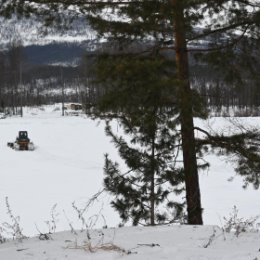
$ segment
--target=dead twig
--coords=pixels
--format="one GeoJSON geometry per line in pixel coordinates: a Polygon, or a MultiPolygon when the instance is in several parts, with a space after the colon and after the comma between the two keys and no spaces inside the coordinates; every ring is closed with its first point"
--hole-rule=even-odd
{"type": "Polygon", "coordinates": [[[86,242],[81,245],[77,245],[77,244],[70,246],[65,247],[68,249],[79,249],[93,253],[94,253],[101,250],[104,251],[113,251],[118,252],[124,254],[131,254],[132,252],[128,250],[126,250],[112,243],[107,243],[99,245],[97,245],[93,246],[90,242],[86,242]]]}
{"type": "Polygon", "coordinates": [[[155,247],[160,247],[160,245],[158,244],[151,243],[149,244],[137,244],[138,246],[142,246],[155,247]]]}

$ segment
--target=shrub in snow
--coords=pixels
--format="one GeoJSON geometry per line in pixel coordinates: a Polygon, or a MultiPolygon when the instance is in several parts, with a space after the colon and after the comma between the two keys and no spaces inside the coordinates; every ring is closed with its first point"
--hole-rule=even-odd
{"type": "Polygon", "coordinates": [[[228,233],[233,232],[234,232],[237,237],[238,237],[240,233],[244,232],[253,231],[258,231],[258,223],[255,222],[258,220],[259,216],[253,217],[248,219],[240,218],[238,216],[238,210],[236,206],[234,206],[232,212],[228,218],[224,217],[224,220],[225,222],[222,229],[223,229],[223,231],[228,233]]]}
{"type": "Polygon", "coordinates": [[[14,216],[14,215],[11,209],[8,199],[8,197],[6,197],[6,203],[7,213],[11,221],[10,223],[7,222],[3,223],[3,225],[4,229],[7,234],[12,236],[13,239],[16,239],[21,240],[27,237],[22,233],[22,229],[19,222],[20,221],[20,217],[18,216],[14,216]]]}
{"type": "Polygon", "coordinates": [[[4,243],[6,240],[6,238],[4,236],[4,232],[5,232],[4,228],[0,226],[0,243],[4,243]]]}

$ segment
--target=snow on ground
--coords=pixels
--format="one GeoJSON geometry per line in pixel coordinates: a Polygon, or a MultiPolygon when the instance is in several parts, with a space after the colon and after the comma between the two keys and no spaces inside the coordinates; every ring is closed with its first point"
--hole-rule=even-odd
{"type": "Polygon", "coordinates": [[[0,245],[0,257],[4,260],[27,260],[31,259],[44,260],[113,260],[117,259],[124,260],[157,260],[161,259],[192,260],[214,260],[218,259],[225,260],[256,260],[260,258],[259,245],[260,234],[256,232],[241,233],[237,238],[233,233],[223,233],[221,229],[215,226],[204,226],[200,227],[192,226],[159,226],[157,227],[128,227],[116,229],[110,229],[90,231],[88,240],[85,231],[75,236],[68,232],[62,232],[51,235],[51,239],[46,241],[39,240],[39,238],[24,239],[22,242],[14,241],[0,245]]]}
{"type": "MultiPolygon", "coordinates": [[[[246,218],[259,215],[260,217],[260,200],[255,199],[260,196],[260,190],[255,190],[252,185],[245,189],[242,188],[243,184],[242,177],[238,176],[234,171],[234,167],[236,166],[236,161],[234,157],[228,158],[223,156],[221,157],[217,157],[213,155],[208,155],[206,159],[211,165],[208,171],[206,170],[201,172],[200,178],[202,206],[204,209],[204,223],[212,225],[222,225],[223,221],[223,217],[229,216],[234,206],[238,208],[240,216],[246,218]],[[234,179],[231,182],[230,179],[234,179]]],[[[248,117],[244,118],[212,118],[206,121],[195,120],[195,124],[204,128],[205,129],[214,129],[218,132],[224,131],[227,135],[235,132],[238,127],[251,128],[255,128],[259,129],[260,123],[260,117],[248,117]]]]}
{"type": "MultiPolygon", "coordinates": [[[[46,226],[44,222],[50,220],[50,211],[53,205],[57,203],[56,211],[59,212],[57,227],[60,230],[69,229],[67,218],[76,225],[77,214],[70,204],[74,201],[82,209],[85,205],[89,198],[102,189],[103,167],[104,157],[104,153],[109,152],[113,157],[117,157],[116,152],[109,140],[104,134],[104,128],[91,120],[80,117],[61,117],[61,111],[53,111],[55,107],[49,107],[46,111],[32,110],[25,111],[25,118],[8,118],[0,121],[0,129],[1,135],[0,142],[0,163],[1,167],[0,176],[0,222],[7,221],[8,217],[6,213],[5,198],[7,195],[11,208],[15,214],[21,216],[21,224],[26,234],[33,235],[37,233],[35,226],[36,225],[44,232],[46,226]],[[27,130],[30,138],[36,146],[36,150],[32,152],[15,151],[6,146],[7,142],[14,141],[17,135],[19,130],[27,130]]],[[[104,194],[101,201],[95,204],[88,216],[96,214],[103,208],[103,212],[106,216],[106,220],[110,226],[115,226],[119,221],[119,217],[109,208],[109,197],[104,194]]],[[[101,221],[100,226],[105,225],[101,221]]]]}
{"type": "MultiPolygon", "coordinates": [[[[70,230],[69,224],[78,229],[82,226],[71,203],[75,201],[77,207],[82,209],[93,195],[102,189],[103,170],[103,155],[108,152],[113,159],[119,159],[116,150],[105,135],[103,123],[99,124],[83,116],[68,116],[62,117],[59,106],[50,106],[43,109],[25,109],[23,118],[17,117],[1,119],[0,124],[0,223],[6,222],[11,223],[6,207],[5,198],[7,197],[14,216],[20,216],[20,225],[25,235],[30,236],[48,232],[46,221],[52,222],[51,209],[57,203],[54,214],[57,227],[55,231],[70,230]],[[7,142],[14,141],[19,130],[27,130],[30,138],[36,145],[36,150],[32,152],[15,151],[6,146],[7,142]]],[[[219,228],[211,226],[197,228],[193,227],[167,226],[163,227],[110,229],[91,231],[91,244],[97,247],[105,242],[112,243],[126,250],[130,250],[132,254],[126,255],[121,249],[117,252],[113,250],[99,251],[93,254],[83,250],[82,246],[87,238],[86,231],[76,236],[68,232],[58,233],[51,236],[53,240],[41,241],[37,238],[27,239],[22,242],[14,241],[0,245],[0,259],[18,260],[23,259],[52,260],[71,259],[105,259],[174,259],[198,259],[202,260],[213,259],[260,259],[259,233],[242,233],[237,239],[234,234],[223,235],[219,228]],[[213,234],[213,241],[207,249],[203,247],[213,234]],[[161,245],[152,247],[144,245],[152,243],[161,245]]],[[[202,204],[204,211],[204,224],[223,226],[223,217],[228,217],[234,205],[239,209],[239,217],[249,218],[260,214],[260,201],[256,199],[260,195],[260,191],[250,187],[246,190],[242,189],[242,180],[238,175],[232,182],[226,181],[235,175],[231,162],[214,156],[210,155],[206,158],[212,163],[209,171],[201,172],[200,177],[202,204]]],[[[111,209],[109,203],[111,198],[107,194],[103,193],[97,202],[89,208],[84,217],[95,229],[103,226],[116,227],[120,221],[118,215],[111,209]],[[97,222],[95,216],[99,217],[97,222]]],[[[222,118],[213,118],[205,122],[197,120],[196,125],[207,127],[214,125],[219,129],[226,128],[229,133],[233,131],[230,122],[222,118]]],[[[240,122],[258,127],[260,123],[260,118],[240,118],[240,122]]]]}

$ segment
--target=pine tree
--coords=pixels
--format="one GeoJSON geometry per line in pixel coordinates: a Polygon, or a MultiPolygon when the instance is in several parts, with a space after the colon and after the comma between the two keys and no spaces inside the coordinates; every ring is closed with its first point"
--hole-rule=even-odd
{"type": "MultiPolygon", "coordinates": [[[[181,128],[185,178],[186,193],[188,217],[188,223],[193,224],[202,224],[202,213],[198,175],[198,167],[196,159],[196,141],[194,137],[194,129],[193,118],[195,114],[197,97],[192,90],[190,82],[189,61],[188,53],[209,53],[209,55],[201,55],[207,62],[211,62],[216,66],[215,58],[222,57],[218,54],[237,53],[236,44],[246,35],[248,38],[250,32],[256,33],[259,28],[259,6],[255,3],[240,1],[183,1],[173,0],[171,1],[145,1],[131,2],[113,10],[119,11],[121,17],[130,17],[131,22],[119,20],[111,22],[110,20],[100,16],[90,17],[90,21],[95,29],[100,32],[102,36],[106,33],[114,41],[118,40],[121,44],[133,39],[145,42],[148,35],[152,38],[153,45],[150,49],[150,54],[155,51],[161,53],[167,50],[171,50],[175,52],[176,67],[175,73],[178,80],[178,87],[176,91],[180,116],[180,122],[181,128]],[[206,19],[207,14],[213,16],[209,24],[205,30],[198,30],[193,26],[206,19]],[[196,43],[203,39],[211,42],[202,49],[196,43]],[[242,30],[242,34],[238,35],[233,31],[242,30]],[[253,8],[253,12],[248,10],[249,6],[253,8]],[[214,16],[224,19],[214,19],[214,16]]],[[[256,173],[260,171],[258,160],[258,156],[253,156],[256,166],[251,168],[256,173]]],[[[237,79],[234,75],[242,73],[240,69],[236,74],[232,72],[233,78],[222,78],[233,82],[237,79]]],[[[233,150],[233,152],[245,159],[245,154],[238,153],[233,150]]],[[[251,44],[256,42],[249,38],[246,42],[251,44]]],[[[232,138],[229,138],[228,144],[232,146],[232,138]]],[[[146,48],[146,52],[149,52],[149,48],[146,48]]],[[[220,139],[218,145],[221,146],[220,139]]],[[[219,62],[223,68],[226,68],[219,62]]],[[[258,150],[255,155],[259,154],[258,150]]]]}
{"type": "Polygon", "coordinates": [[[174,80],[171,73],[173,64],[157,53],[153,55],[136,55],[136,49],[132,47],[132,53],[125,54],[121,52],[117,53],[114,48],[113,54],[99,55],[98,62],[95,67],[97,70],[95,74],[101,83],[104,92],[97,105],[90,110],[96,116],[108,119],[115,118],[124,131],[124,138],[115,134],[107,121],[106,133],[113,141],[127,167],[126,172],[120,171],[118,164],[113,162],[106,156],[104,169],[105,175],[104,183],[106,190],[116,198],[112,201],[112,205],[119,213],[124,222],[131,220],[134,225],[141,223],[153,225],[164,222],[180,221],[183,203],[174,201],[174,194],[180,194],[183,190],[183,171],[181,166],[177,164],[180,137],[176,127],[179,121],[177,117],[173,117],[177,112],[174,95],[174,80]],[[163,205],[171,211],[170,216],[166,210],[162,211],[163,205]]]}
{"type": "MultiPolygon", "coordinates": [[[[138,120],[142,125],[141,127],[137,122],[136,127],[125,118],[120,120],[128,137],[131,136],[130,144],[122,137],[117,136],[111,131],[111,127],[107,126],[106,131],[107,135],[112,137],[114,143],[118,149],[120,156],[127,166],[126,172],[120,171],[118,164],[113,162],[106,155],[104,168],[105,176],[104,182],[106,190],[112,194],[115,198],[112,202],[112,206],[118,211],[123,222],[132,221],[133,225],[142,224],[146,224],[153,225],[161,223],[170,223],[183,221],[183,208],[184,204],[179,197],[179,202],[174,199],[174,195],[179,195],[184,191],[183,184],[183,171],[181,166],[177,167],[177,151],[173,154],[173,146],[177,146],[173,133],[170,133],[169,128],[164,125],[155,124],[152,132],[149,128],[150,135],[144,132],[148,129],[142,129],[145,123],[140,121],[146,120],[150,116],[146,112],[138,120]]],[[[161,120],[158,114],[157,120],[161,120]]],[[[152,114],[152,119],[156,118],[152,114]]]]}

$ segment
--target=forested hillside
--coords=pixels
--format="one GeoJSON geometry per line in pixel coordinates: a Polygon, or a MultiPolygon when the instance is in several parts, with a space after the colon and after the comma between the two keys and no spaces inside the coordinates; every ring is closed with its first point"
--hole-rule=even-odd
{"type": "MultiPolygon", "coordinates": [[[[0,68],[0,104],[2,112],[5,107],[17,107],[25,105],[45,104],[62,101],[62,88],[66,85],[70,90],[63,95],[64,101],[73,101],[93,103],[103,91],[95,90],[93,83],[93,76],[91,65],[100,51],[100,47],[107,49],[106,43],[98,42],[94,32],[87,23],[83,16],[79,16],[67,27],[45,27],[41,21],[35,17],[18,19],[14,16],[10,19],[1,18],[0,32],[1,36],[0,43],[0,68]]],[[[216,70],[209,62],[204,60],[195,52],[190,54],[190,60],[191,80],[193,88],[199,90],[208,107],[214,115],[222,116],[235,115],[255,116],[259,115],[260,97],[260,83],[255,84],[255,80],[260,81],[260,79],[251,79],[249,74],[244,73],[240,64],[246,62],[243,58],[239,56],[240,49],[244,49],[242,40],[237,47],[238,56],[218,57],[228,66],[223,70],[216,70]],[[235,77],[237,78],[236,83],[231,79],[235,77]],[[236,64],[235,70],[233,64],[236,64]]],[[[209,35],[206,40],[191,46],[195,49],[208,46],[216,40],[209,35]]],[[[259,71],[259,50],[255,49],[256,61],[251,71],[259,71]]],[[[167,50],[164,55],[175,56],[174,51],[167,50]]],[[[143,45],[153,45],[146,40],[135,49],[143,45]]],[[[169,47],[173,42],[166,42],[164,46],[169,47]]],[[[201,27],[196,30],[201,31],[201,27]]]]}
{"type": "MultiPolygon", "coordinates": [[[[65,95],[65,101],[84,102],[93,102],[101,92],[93,91],[93,75],[88,71],[91,71],[91,65],[98,54],[96,47],[100,45],[95,39],[81,42],[57,42],[41,45],[33,45],[23,46],[10,43],[9,48],[0,53],[1,58],[0,63],[1,69],[0,76],[1,80],[0,87],[1,111],[6,107],[19,107],[21,104],[26,105],[48,104],[54,102],[60,102],[62,98],[61,92],[64,85],[69,89],[65,95]],[[12,59],[17,61],[19,65],[12,63],[12,59]],[[85,96],[85,92],[92,93],[90,96],[85,96]],[[11,98],[15,91],[16,98],[11,98]]],[[[255,84],[250,84],[250,77],[246,85],[242,83],[239,85],[226,82],[224,78],[230,75],[220,71],[216,71],[206,63],[195,63],[196,57],[192,56],[194,66],[191,63],[191,75],[193,88],[199,90],[212,113],[218,116],[240,115],[247,116],[255,116],[259,115],[260,97],[260,87],[255,84]]],[[[168,51],[166,55],[172,56],[175,54],[168,51]]],[[[260,69],[256,62],[254,70],[260,69]]],[[[236,62],[235,58],[229,62],[236,62]]]]}

